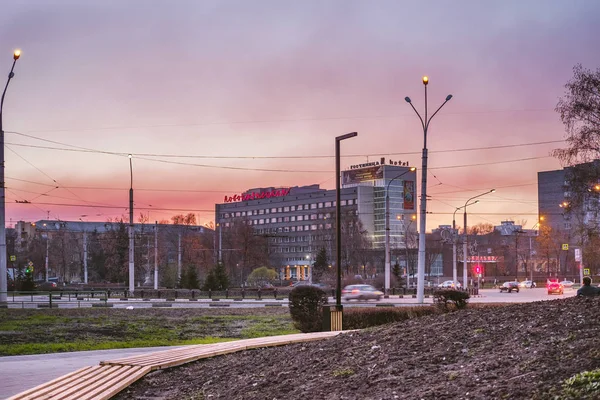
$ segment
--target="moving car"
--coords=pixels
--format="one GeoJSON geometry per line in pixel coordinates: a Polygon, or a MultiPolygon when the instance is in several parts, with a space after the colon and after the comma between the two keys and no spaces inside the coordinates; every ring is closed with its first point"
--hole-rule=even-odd
{"type": "Polygon", "coordinates": [[[359,300],[367,300],[371,299],[380,300],[384,293],[375,289],[372,285],[358,284],[356,285],[350,285],[345,287],[342,291],[342,295],[344,300],[348,301],[352,299],[359,300]]]}
{"type": "Polygon", "coordinates": [[[450,280],[442,282],[437,286],[440,288],[450,288],[454,289],[457,288],[461,288],[461,283],[459,282],[455,282],[451,280],[450,280]]]}
{"type": "Polygon", "coordinates": [[[49,290],[53,289],[57,287],[57,285],[55,282],[47,281],[49,282],[43,281],[39,281],[35,282],[36,289],[41,290],[49,290]]]}
{"type": "Polygon", "coordinates": [[[574,282],[573,281],[565,280],[559,283],[562,284],[563,288],[569,288],[573,286],[574,284],[574,282]]]}
{"type": "Polygon", "coordinates": [[[527,280],[520,282],[519,285],[520,288],[534,288],[536,287],[535,282],[528,280],[527,280]]]}
{"type": "Polygon", "coordinates": [[[515,281],[506,281],[508,282],[504,282],[500,288],[500,292],[506,291],[506,292],[510,293],[513,291],[519,292],[519,283],[515,281]]]}
{"type": "Polygon", "coordinates": [[[562,284],[558,282],[549,282],[547,286],[548,295],[553,294],[558,294],[562,295],[564,293],[564,289],[562,284]]]}

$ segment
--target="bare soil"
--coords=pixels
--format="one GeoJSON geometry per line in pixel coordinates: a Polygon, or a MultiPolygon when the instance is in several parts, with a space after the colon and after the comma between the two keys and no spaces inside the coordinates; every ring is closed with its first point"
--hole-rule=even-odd
{"type": "MultiPolygon", "coordinates": [[[[435,315],[348,333],[323,341],[252,350],[195,362],[180,367],[153,372],[116,396],[117,400],[134,399],[256,400],[373,399],[563,399],[558,394],[564,380],[580,372],[600,368],[600,297],[592,298],[573,298],[486,308],[473,308],[441,315],[435,315]]],[[[585,397],[600,399],[599,391],[597,396],[585,397]]]]}

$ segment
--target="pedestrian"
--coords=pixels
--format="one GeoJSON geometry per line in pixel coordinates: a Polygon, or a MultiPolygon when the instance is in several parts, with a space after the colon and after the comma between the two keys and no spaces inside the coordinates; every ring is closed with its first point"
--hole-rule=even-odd
{"type": "Polygon", "coordinates": [[[578,289],[577,292],[577,296],[595,296],[599,294],[599,289],[591,286],[591,278],[587,276],[583,278],[583,286],[578,289]]]}
{"type": "Polygon", "coordinates": [[[485,280],[486,279],[482,278],[481,283],[481,288],[483,289],[485,285],[485,280]]]}

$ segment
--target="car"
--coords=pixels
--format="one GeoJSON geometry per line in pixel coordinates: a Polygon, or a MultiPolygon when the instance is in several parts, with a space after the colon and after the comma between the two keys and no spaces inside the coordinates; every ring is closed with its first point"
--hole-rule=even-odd
{"type": "Polygon", "coordinates": [[[437,286],[440,288],[445,288],[460,289],[461,287],[461,283],[459,282],[454,283],[456,282],[450,280],[442,282],[437,286]]]}
{"type": "Polygon", "coordinates": [[[563,288],[569,288],[573,286],[574,284],[574,282],[573,281],[565,280],[559,283],[562,284],[563,288]]]}
{"type": "Polygon", "coordinates": [[[353,299],[358,300],[367,300],[371,299],[380,300],[383,296],[383,292],[379,291],[371,285],[361,284],[357,284],[355,285],[349,285],[345,287],[342,291],[342,295],[344,300],[348,301],[353,299]]]}
{"type": "Polygon", "coordinates": [[[38,281],[40,282],[36,282],[36,289],[39,290],[49,290],[53,289],[57,287],[57,283],[48,281],[49,282],[43,281],[38,281]]]}
{"type": "Polygon", "coordinates": [[[547,285],[547,289],[548,295],[553,294],[557,294],[561,295],[565,292],[564,291],[563,285],[559,282],[549,282],[547,285]]]}
{"type": "Polygon", "coordinates": [[[527,280],[520,282],[519,285],[520,288],[534,288],[536,287],[535,282],[528,280],[527,280]]]}
{"type": "Polygon", "coordinates": [[[500,287],[500,292],[506,291],[506,292],[510,293],[514,291],[519,292],[519,283],[516,281],[508,281],[503,283],[500,287]]]}

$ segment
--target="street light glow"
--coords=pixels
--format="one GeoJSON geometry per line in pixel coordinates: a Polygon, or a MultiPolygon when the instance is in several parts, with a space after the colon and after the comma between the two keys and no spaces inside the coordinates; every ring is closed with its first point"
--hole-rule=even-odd
{"type": "Polygon", "coordinates": [[[20,49],[16,49],[14,52],[13,57],[15,61],[19,59],[21,55],[21,51],[20,49]]]}
{"type": "Polygon", "coordinates": [[[128,154],[128,158],[131,159],[132,158],[132,154],[128,154]]]}
{"type": "Polygon", "coordinates": [[[417,168],[415,167],[411,167],[408,169],[412,172],[416,171],[417,168]]]}
{"type": "Polygon", "coordinates": [[[422,81],[424,85],[427,85],[429,81],[429,80],[428,76],[423,76],[422,81]]]}

